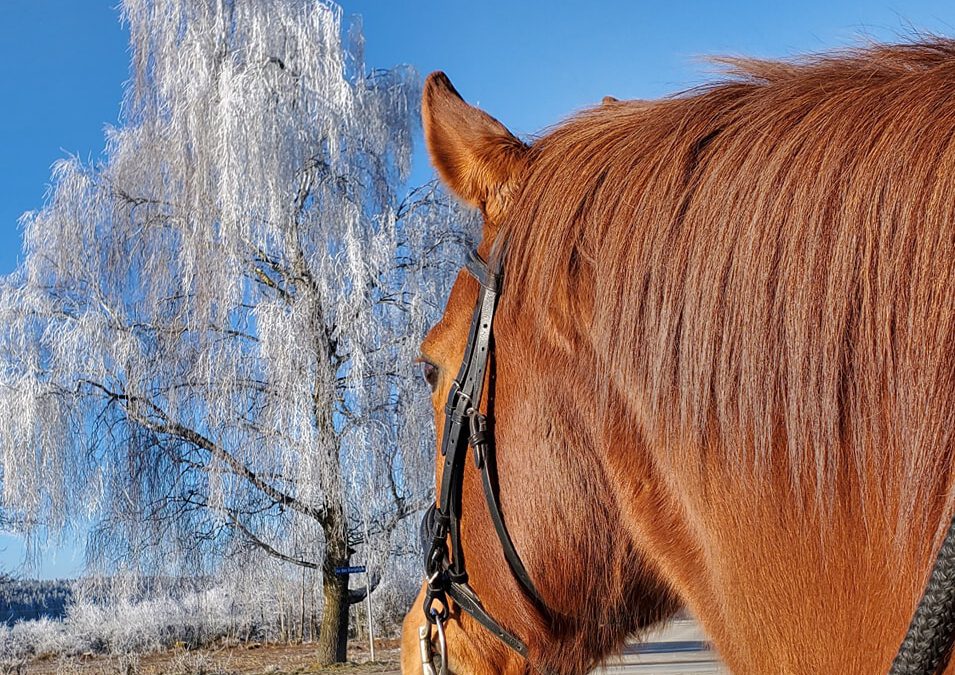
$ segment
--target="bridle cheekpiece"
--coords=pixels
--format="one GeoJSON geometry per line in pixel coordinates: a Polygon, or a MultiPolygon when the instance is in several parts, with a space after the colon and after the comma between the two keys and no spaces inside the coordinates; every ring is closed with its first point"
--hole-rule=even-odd
{"type": "Polygon", "coordinates": [[[421,537],[425,555],[426,590],[423,610],[428,623],[419,630],[423,665],[427,675],[435,672],[431,662],[432,626],[437,630],[443,672],[447,672],[447,651],[443,625],[449,617],[449,599],[525,659],[528,653],[525,643],[490,616],[469,584],[461,538],[461,519],[463,480],[468,447],[473,448],[475,465],[481,474],[485,497],[491,518],[511,570],[533,603],[541,610],[545,607],[516,550],[504,522],[498,500],[493,422],[495,373],[493,321],[503,281],[502,256],[495,257],[493,265],[485,262],[475,250],[469,256],[466,268],[480,285],[462,364],[448,394],[441,445],[443,472],[437,500],[427,511],[421,524],[421,537]],[[488,387],[485,414],[480,409],[485,381],[488,387]]]}

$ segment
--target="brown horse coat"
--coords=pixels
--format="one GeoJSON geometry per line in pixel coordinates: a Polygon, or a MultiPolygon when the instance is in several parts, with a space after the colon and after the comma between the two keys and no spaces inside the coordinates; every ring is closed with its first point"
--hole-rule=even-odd
{"type": "MultiPolygon", "coordinates": [[[[432,159],[448,187],[486,214],[483,249],[507,239],[506,282],[497,325],[499,360],[497,422],[502,504],[518,548],[545,599],[565,617],[559,626],[525,607],[501,563],[477,489],[466,505],[465,545],[488,549],[471,573],[493,615],[528,641],[534,663],[561,672],[578,672],[669,605],[669,588],[698,615],[724,659],[737,672],[884,672],[907,625],[953,507],[952,453],[955,448],[955,42],[939,39],[917,45],[884,46],[790,63],[733,61],[730,80],[658,102],[608,103],[573,118],[528,147],[497,122],[463,102],[442,74],[429,77],[424,96],[424,125],[432,159]],[[613,595],[594,598],[588,538],[596,521],[610,533],[611,562],[599,572],[617,579],[613,595]],[[540,517],[560,520],[557,532],[542,526],[540,517]],[[607,639],[579,638],[602,630],[607,639]]],[[[444,317],[422,348],[443,374],[435,399],[440,404],[460,358],[475,288],[459,278],[444,317]]],[[[519,672],[523,667],[464,617],[453,629],[457,672],[519,672]]]]}

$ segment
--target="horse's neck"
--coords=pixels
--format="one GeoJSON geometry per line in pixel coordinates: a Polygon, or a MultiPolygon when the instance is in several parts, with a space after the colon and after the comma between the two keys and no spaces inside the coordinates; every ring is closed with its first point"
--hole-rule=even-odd
{"type": "MultiPolygon", "coordinates": [[[[690,465],[663,476],[651,452],[612,453],[608,459],[632,535],[698,617],[731,669],[741,673],[791,672],[796,673],[885,672],[900,641],[921,591],[932,550],[933,532],[897,530],[898,512],[891,494],[832,494],[825,500],[809,500],[792,487],[788,472],[764,479],[760,489],[716,465],[690,465]],[[646,475],[647,479],[636,484],[631,477],[646,475]]],[[[942,502],[930,508],[941,516],[942,502]]]]}

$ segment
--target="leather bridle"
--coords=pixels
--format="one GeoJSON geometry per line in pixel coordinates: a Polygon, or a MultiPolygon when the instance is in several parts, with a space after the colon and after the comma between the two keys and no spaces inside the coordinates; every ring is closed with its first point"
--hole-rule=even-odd
{"type": "Polygon", "coordinates": [[[469,584],[461,538],[461,518],[463,479],[468,447],[473,449],[475,463],[481,474],[485,497],[490,515],[511,571],[533,603],[542,611],[546,608],[515,548],[503,519],[498,499],[495,452],[493,437],[493,413],[495,374],[493,320],[501,290],[503,265],[501,256],[495,257],[492,265],[485,262],[476,251],[471,251],[465,268],[478,281],[480,288],[471,323],[463,361],[447,397],[441,447],[444,465],[437,501],[427,510],[421,525],[421,537],[425,555],[426,588],[423,608],[427,623],[419,629],[423,667],[427,675],[434,672],[432,661],[432,627],[437,628],[441,657],[441,672],[447,672],[447,652],[443,626],[449,615],[448,598],[522,657],[528,654],[525,643],[490,616],[469,584]],[[488,388],[486,414],[479,410],[486,379],[488,388]]]}

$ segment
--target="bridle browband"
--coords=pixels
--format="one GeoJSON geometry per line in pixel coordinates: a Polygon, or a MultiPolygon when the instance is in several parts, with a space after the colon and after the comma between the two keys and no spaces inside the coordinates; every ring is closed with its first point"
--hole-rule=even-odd
{"type": "MultiPolygon", "coordinates": [[[[429,625],[437,627],[441,644],[443,667],[446,671],[446,650],[443,625],[449,615],[448,598],[517,653],[526,658],[528,651],[525,643],[490,616],[469,584],[460,531],[464,472],[468,447],[473,448],[475,465],[480,471],[487,506],[505,556],[512,572],[532,602],[542,611],[546,608],[515,548],[503,519],[496,489],[497,480],[493,436],[493,410],[495,378],[493,321],[502,285],[502,256],[494,257],[491,264],[485,262],[475,250],[469,254],[466,268],[480,285],[462,364],[448,394],[440,452],[444,461],[441,483],[436,502],[427,510],[421,525],[421,537],[425,555],[426,583],[424,612],[429,625]],[[488,387],[486,414],[480,410],[485,379],[488,387]]],[[[431,630],[425,625],[419,633],[422,643],[422,656],[425,660],[425,639],[430,653],[431,630]]]]}

